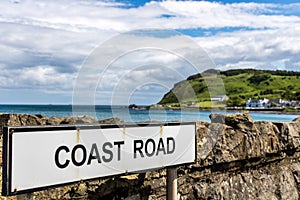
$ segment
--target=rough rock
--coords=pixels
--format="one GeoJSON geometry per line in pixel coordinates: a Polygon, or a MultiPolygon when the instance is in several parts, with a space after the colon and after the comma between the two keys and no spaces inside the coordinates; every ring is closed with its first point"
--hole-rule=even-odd
{"type": "MultiPolygon", "coordinates": [[[[41,125],[45,125],[47,120],[47,119],[45,116],[39,115],[18,114],[0,114],[0,125],[1,127],[6,126],[18,126],[41,125]]],[[[2,132],[2,127],[1,129],[1,134],[2,132]]]]}
{"type": "Polygon", "coordinates": [[[232,127],[233,128],[237,128],[243,130],[244,128],[248,129],[252,127],[253,123],[253,120],[250,114],[251,113],[243,113],[241,114],[228,114],[224,115],[220,114],[212,114],[209,116],[211,120],[212,123],[220,123],[225,124],[232,127]]]}
{"type": "MultiPolygon", "coordinates": [[[[300,199],[300,122],[254,122],[249,114],[239,114],[235,115],[210,115],[213,123],[197,122],[197,163],[178,167],[178,195],[180,199],[231,199],[235,200],[242,199],[253,200],[260,199],[289,200],[300,199]]],[[[155,199],[161,200],[166,198],[166,170],[162,169],[144,173],[103,179],[34,193],[35,199],[117,199],[135,200],[140,199],[146,200],[155,199]]],[[[51,118],[46,120],[43,116],[0,115],[0,125],[23,125],[52,124],[71,123],[95,123],[94,119],[73,117],[68,119],[51,118]]],[[[109,119],[107,123],[113,123],[115,120],[109,119]]]]}
{"type": "MultiPolygon", "coordinates": [[[[180,199],[272,199],[299,199],[300,162],[299,141],[300,126],[296,123],[254,122],[248,114],[240,114],[236,115],[212,116],[212,119],[217,119],[217,123],[197,123],[197,132],[198,162],[192,165],[186,165],[178,168],[178,190],[180,199]]],[[[142,188],[138,183],[137,179],[124,194],[123,199],[165,199],[166,191],[166,174],[159,171],[153,172],[147,172],[144,179],[142,188]]],[[[103,189],[110,185],[111,195],[125,189],[115,187],[117,183],[106,182],[107,185],[98,186],[103,189]]],[[[102,195],[99,192],[96,196],[102,200],[102,195]]],[[[117,199],[116,196],[111,196],[111,199],[117,199]]],[[[98,199],[94,195],[92,199],[98,199]]]]}
{"type": "Polygon", "coordinates": [[[300,116],[296,117],[293,121],[294,122],[299,122],[300,124],[300,116]]]}
{"type": "Polygon", "coordinates": [[[123,121],[124,120],[117,118],[107,118],[109,119],[99,120],[98,119],[98,123],[103,124],[107,124],[122,123],[123,121]]]}
{"type": "Polygon", "coordinates": [[[193,189],[190,195],[191,199],[244,199],[251,200],[262,199],[266,200],[271,199],[277,200],[278,199],[284,199],[295,200],[299,199],[298,189],[294,179],[294,175],[295,171],[289,166],[291,166],[289,162],[281,161],[276,163],[272,163],[262,167],[238,171],[234,172],[212,173],[202,177],[193,185],[193,189]]]}
{"type": "Polygon", "coordinates": [[[72,116],[64,119],[59,123],[62,124],[94,124],[98,123],[96,119],[92,117],[84,115],[85,116],[72,116]]]}
{"type": "Polygon", "coordinates": [[[295,122],[291,123],[290,123],[284,122],[286,123],[274,123],[277,127],[279,129],[279,133],[278,134],[282,148],[287,151],[298,151],[300,147],[300,123],[295,122]]]}
{"type": "Polygon", "coordinates": [[[62,123],[63,120],[64,122],[65,118],[58,117],[54,116],[50,117],[48,120],[47,118],[46,124],[49,125],[58,125],[62,123]]]}

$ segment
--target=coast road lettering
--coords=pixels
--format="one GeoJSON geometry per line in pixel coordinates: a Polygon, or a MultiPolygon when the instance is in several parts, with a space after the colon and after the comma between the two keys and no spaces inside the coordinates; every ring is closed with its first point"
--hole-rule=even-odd
{"type": "Polygon", "coordinates": [[[65,185],[85,180],[92,180],[104,177],[124,174],[130,172],[137,173],[141,171],[194,162],[196,157],[195,135],[196,130],[194,122],[184,122],[180,123],[169,123],[161,124],[157,123],[145,124],[127,124],[120,126],[112,125],[51,126],[23,127],[5,127],[3,135],[4,149],[3,169],[4,181],[3,194],[8,195],[18,194],[22,192],[38,190],[59,185],[65,185]]]}
{"type": "MultiPolygon", "coordinates": [[[[122,155],[121,157],[122,147],[125,143],[124,141],[117,141],[113,142],[106,142],[102,144],[93,143],[91,147],[87,147],[82,144],[78,144],[71,148],[65,145],[60,146],[56,149],[54,157],[55,163],[57,167],[62,169],[67,167],[71,164],[75,166],[79,167],[83,165],[90,165],[93,161],[99,164],[104,163],[108,163],[116,159],[116,161],[121,161],[122,155]],[[68,158],[62,159],[63,155],[68,158]]],[[[168,137],[164,140],[165,139],[161,138],[157,141],[151,138],[147,139],[146,141],[142,140],[134,140],[133,143],[132,154],[134,159],[137,159],[138,157],[143,158],[162,155],[172,154],[175,150],[175,139],[172,137],[168,137]]]]}

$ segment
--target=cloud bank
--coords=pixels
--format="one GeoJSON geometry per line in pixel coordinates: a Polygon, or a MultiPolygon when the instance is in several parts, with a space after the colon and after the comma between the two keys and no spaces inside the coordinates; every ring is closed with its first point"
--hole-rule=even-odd
{"type": "MultiPolygon", "coordinates": [[[[36,92],[37,96],[41,93],[46,97],[50,95],[58,95],[50,101],[59,102],[60,94],[67,94],[71,97],[74,81],[81,66],[85,59],[98,45],[114,36],[124,32],[138,29],[167,29],[176,30],[190,37],[204,49],[214,61],[219,69],[246,68],[282,69],[300,71],[300,4],[244,3],[229,3],[198,1],[168,1],[158,2],[152,1],[136,7],[121,2],[88,0],[90,1],[76,0],[49,1],[43,0],[13,0],[11,1],[1,1],[0,6],[1,11],[0,18],[0,70],[0,91],[7,91],[12,95],[15,90],[31,90],[36,92]]],[[[142,59],[145,63],[160,62],[165,66],[169,65],[184,70],[184,65],[166,54],[149,56],[141,55],[134,59],[142,59]]],[[[142,80],[153,75],[153,68],[143,68],[143,74],[136,70],[134,74],[142,80]]],[[[152,101],[158,100],[169,87],[156,91],[152,101]]],[[[122,61],[124,73],[127,74],[126,63],[130,65],[129,59],[122,61]]],[[[108,86],[116,73],[122,73],[118,67],[119,72],[113,71],[111,77],[107,77],[108,86]]],[[[152,86],[143,86],[144,91],[154,91],[152,86]]],[[[34,96],[32,95],[23,101],[32,103],[34,96]]],[[[178,80],[168,78],[170,85],[178,80]]],[[[39,101],[47,103],[47,97],[39,101]]],[[[100,104],[107,103],[104,99],[100,104]]],[[[146,96],[141,102],[146,102],[146,96]]],[[[6,100],[1,103],[11,103],[6,100]]]]}

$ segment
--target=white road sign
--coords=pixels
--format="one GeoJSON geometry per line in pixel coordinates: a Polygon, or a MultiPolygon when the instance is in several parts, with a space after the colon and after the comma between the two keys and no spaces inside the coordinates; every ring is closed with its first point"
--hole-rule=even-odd
{"type": "Polygon", "coordinates": [[[77,182],[115,175],[125,174],[131,172],[138,172],[158,168],[194,162],[196,157],[195,132],[195,123],[190,122],[186,123],[144,124],[135,125],[131,124],[123,125],[110,125],[56,126],[22,127],[4,127],[3,150],[3,187],[2,195],[13,195],[77,182]]]}

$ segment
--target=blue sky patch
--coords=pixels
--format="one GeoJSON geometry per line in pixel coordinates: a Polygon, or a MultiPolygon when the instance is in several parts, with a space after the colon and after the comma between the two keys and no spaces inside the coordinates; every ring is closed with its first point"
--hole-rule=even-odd
{"type": "MultiPolygon", "coordinates": [[[[81,1],[67,0],[62,1],[32,0],[28,1],[18,0],[0,1],[1,16],[0,29],[0,71],[0,89],[5,95],[0,98],[0,103],[54,103],[71,104],[74,83],[87,57],[92,54],[93,50],[117,35],[126,33],[159,38],[162,39],[181,34],[191,38],[204,49],[217,66],[216,67],[222,70],[246,68],[269,69],[300,70],[300,2],[288,0],[238,0],[179,1],[119,0],[99,0],[81,1]]],[[[163,66],[174,66],[179,74],[184,74],[186,66],[169,55],[157,55],[152,57],[147,55],[137,55],[130,60],[140,60],[143,66],[147,66],[155,61],[163,66]]],[[[148,69],[124,72],[129,74],[136,73],[130,80],[135,83],[134,79],[145,80],[150,76],[160,77],[170,85],[174,84],[172,77],[169,73],[155,73],[148,69]]],[[[159,101],[163,94],[148,94],[144,96],[138,96],[140,103],[149,104],[149,99],[154,102],[159,101]]],[[[106,87],[118,82],[115,75],[121,72],[110,68],[111,72],[104,82],[106,87]]],[[[120,64],[125,67],[130,64],[129,59],[120,64]]],[[[97,102],[97,104],[109,104],[106,97],[104,101],[97,102]]],[[[128,88],[128,83],[124,81],[124,88],[128,88]]],[[[114,44],[113,49],[118,49],[118,44],[114,44]]],[[[91,80],[86,80],[87,84],[91,80]]]]}

